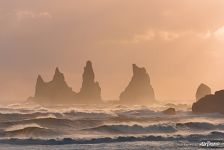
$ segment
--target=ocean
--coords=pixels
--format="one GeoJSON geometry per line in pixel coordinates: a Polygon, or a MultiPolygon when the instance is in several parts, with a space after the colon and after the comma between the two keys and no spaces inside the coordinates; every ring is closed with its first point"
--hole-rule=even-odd
{"type": "Polygon", "coordinates": [[[153,149],[157,150],[162,149],[184,149],[188,150],[210,148],[224,148],[224,115],[220,114],[193,114],[190,109],[190,106],[182,107],[177,109],[176,115],[167,115],[160,112],[168,107],[164,106],[152,105],[151,107],[139,106],[108,105],[96,106],[81,105],[65,106],[45,107],[37,105],[21,104],[13,104],[15,105],[4,106],[0,106],[0,150],[54,150],[95,149],[99,150],[106,149],[121,149],[119,150],[127,149],[134,150],[143,149],[141,150],[153,149]]]}

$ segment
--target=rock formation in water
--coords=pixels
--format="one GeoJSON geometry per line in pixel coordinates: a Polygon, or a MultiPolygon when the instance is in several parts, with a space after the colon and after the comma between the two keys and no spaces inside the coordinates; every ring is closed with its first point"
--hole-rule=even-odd
{"type": "Polygon", "coordinates": [[[224,113],[224,107],[223,109],[224,103],[224,90],[219,91],[215,92],[215,94],[211,94],[204,97],[200,99],[196,102],[194,103],[192,107],[192,111],[195,113],[224,113]]]}
{"type": "Polygon", "coordinates": [[[80,99],[82,101],[89,103],[93,103],[100,102],[101,100],[101,89],[98,82],[95,81],[95,75],[92,67],[92,63],[89,61],[88,60],[84,69],[84,72],[82,76],[83,80],[81,89],[79,93],[78,94],[78,99],[80,99]]]}
{"type": "Polygon", "coordinates": [[[161,112],[168,115],[175,115],[176,113],[176,112],[175,108],[169,108],[161,112]]]}
{"type": "Polygon", "coordinates": [[[145,105],[150,104],[154,102],[155,102],[155,96],[154,91],[152,87],[150,82],[150,78],[145,68],[141,68],[134,64],[133,65],[133,76],[131,80],[126,88],[120,95],[120,102],[123,104],[128,104],[145,105]]]}
{"type": "Polygon", "coordinates": [[[204,84],[201,84],[198,88],[196,94],[196,99],[197,101],[207,95],[210,95],[211,93],[211,88],[208,86],[204,84]]]}
{"type": "Polygon", "coordinates": [[[38,76],[36,84],[35,95],[33,99],[37,102],[40,103],[50,103],[54,104],[57,103],[61,103],[66,102],[66,103],[70,102],[71,103],[74,98],[76,93],[71,90],[73,89],[69,87],[65,81],[64,76],[59,70],[60,69],[56,68],[54,76],[52,81],[48,82],[44,82],[44,81],[40,75],[38,76]]]}
{"type": "Polygon", "coordinates": [[[93,104],[102,102],[101,99],[101,89],[99,85],[99,83],[94,80],[95,76],[93,71],[92,64],[90,61],[88,61],[85,68],[84,67],[83,80],[82,87],[79,93],[72,91],[72,88],[69,87],[65,81],[64,75],[60,72],[58,68],[56,68],[54,76],[52,81],[48,82],[44,82],[44,81],[40,75],[39,75],[37,79],[35,92],[35,96],[29,99],[41,104],[89,104],[93,104]]]}

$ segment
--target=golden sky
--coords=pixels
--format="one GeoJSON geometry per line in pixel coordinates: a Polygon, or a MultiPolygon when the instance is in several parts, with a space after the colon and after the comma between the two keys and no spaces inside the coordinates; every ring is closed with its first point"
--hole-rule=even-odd
{"type": "Polygon", "coordinates": [[[132,75],[131,64],[135,63],[141,66],[145,66],[150,75],[152,84],[156,93],[157,99],[168,100],[175,100],[179,102],[192,102],[194,97],[197,86],[202,82],[207,84],[214,90],[224,89],[224,1],[222,0],[65,0],[0,0],[0,102],[9,101],[24,100],[29,96],[33,95],[37,75],[41,74],[46,81],[52,78],[55,67],[59,66],[60,70],[64,73],[68,83],[75,91],[79,91],[81,84],[81,77],[86,60],[92,60],[94,67],[97,80],[99,80],[102,90],[102,95],[104,99],[118,99],[119,94],[127,85],[132,75]]]}

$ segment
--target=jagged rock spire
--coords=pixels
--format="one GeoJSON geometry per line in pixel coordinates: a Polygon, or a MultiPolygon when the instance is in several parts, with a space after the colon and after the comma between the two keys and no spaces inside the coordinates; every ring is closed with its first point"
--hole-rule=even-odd
{"type": "Polygon", "coordinates": [[[38,94],[39,96],[44,86],[44,82],[43,78],[39,75],[38,76],[35,89],[35,97],[38,97],[38,94]]]}
{"type": "Polygon", "coordinates": [[[84,72],[82,76],[83,77],[82,88],[84,88],[88,86],[88,84],[91,84],[95,82],[94,79],[95,79],[95,75],[93,70],[91,61],[87,61],[86,65],[84,69],[84,72]]]}
{"type": "Polygon", "coordinates": [[[42,75],[38,75],[37,82],[40,83],[44,83],[44,81],[42,77],[40,76],[42,75]]]}
{"type": "Polygon", "coordinates": [[[55,70],[54,76],[52,80],[49,82],[44,82],[44,81],[40,75],[39,75],[37,79],[35,95],[32,99],[39,103],[43,104],[47,103],[48,104],[91,104],[101,103],[101,89],[98,82],[95,81],[95,75],[93,70],[91,61],[87,61],[86,65],[84,69],[82,86],[80,92],[78,93],[74,92],[67,84],[64,77],[63,73],[61,73],[58,67],[55,70]]]}
{"type": "Polygon", "coordinates": [[[120,95],[120,97],[121,103],[130,104],[138,104],[140,105],[145,104],[149,104],[155,101],[155,96],[154,91],[152,87],[150,82],[150,78],[145,68],[143,67],[141,68],[139,67],[135,64],[132,65],[133,69],[133,75],[131,80],[126,88],[120,95]]]}
{"type": "Polygon", "coordinates": [[[58,67],[56,67],[55,72],[53,79],[53,81],[64,81],[64,77],[63,73],[60,72],[58,67]]]}
{"type": "Polygon", "coordinates": [[[70,87],[69,87],[65,81],[65,79],[63,73],[60,72],[58,66],[55,70],[55,73],[53,79],[49,82],[44,82],[44,81],[40,75],[38,75],[36,86],[35,96],[34,98],[37,102],[42,103],[66,103],[65,99],[66,101],[67,99],[67,103],[72,101],[73,98],[74,100],[75,95],[75,91],[74,93],[70,87]]]}
{"type": "Polygon", "coordinates": [[[79,93],[79,97],[80,99],[84,99],[90,102],[92,101],[93,102],[97,100],[97,101],[101,100],[101,89],[98,82],[95,81],[95,75],[93,70],[92,63],[91,61],[87,61],[86,66],[84,68],[84,72],[82,76],[83,80],[81,89],[79,93]]]}

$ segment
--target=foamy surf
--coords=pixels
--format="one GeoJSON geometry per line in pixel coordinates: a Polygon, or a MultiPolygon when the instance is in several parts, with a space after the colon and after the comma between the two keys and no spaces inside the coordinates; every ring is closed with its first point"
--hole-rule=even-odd
{"type": "Polygon", "coordinates": [[[166,115],[160,111],[166,109],[161,106],[161,110],[155,109],[152,107],[138,106],[128,107],[120,105],[116,106],[95,106],[79,105],[71,106],[68,108],[61,106],[47,108],[42,106],[21,106],[15,105],[0,108],[0,144],[5,146],[6,145],[18,145],[35,146],[48,145],[52,147],[60,145],[84,145],[96,145],[94,147],[104,144],[118,145],[116,143],[131,145],[131,143],[142,142],[145,144],[155,142],[169,143],[168,146],[176,141],[187,144],[194,145],[203,140],[224,140],[224,123],[222,114],[194,114],[186,109],[177,111],[176,115],[166,115]]]}

